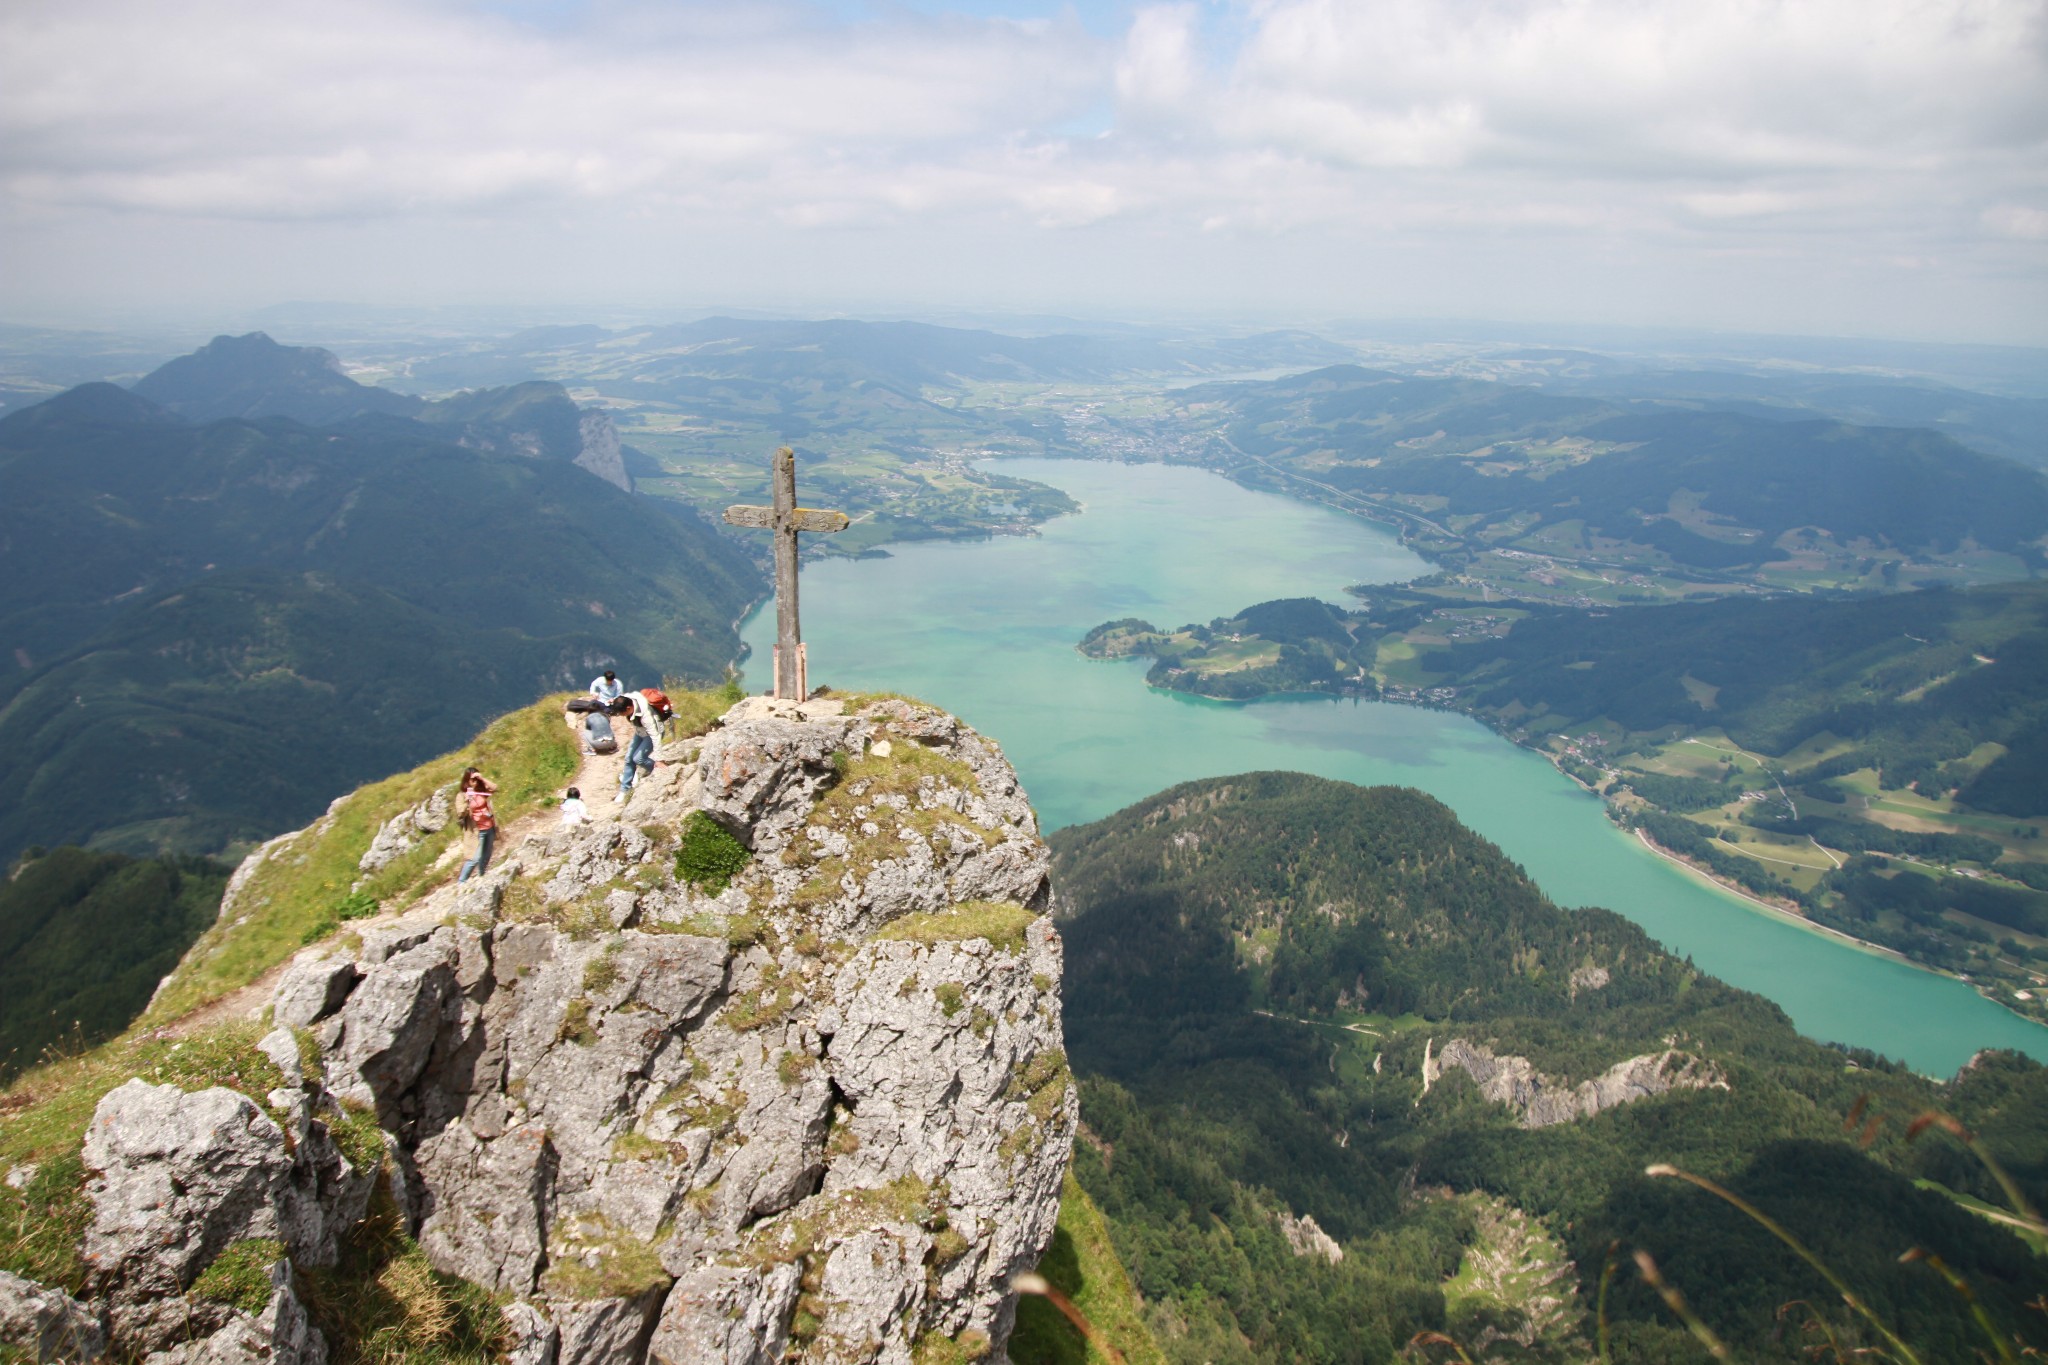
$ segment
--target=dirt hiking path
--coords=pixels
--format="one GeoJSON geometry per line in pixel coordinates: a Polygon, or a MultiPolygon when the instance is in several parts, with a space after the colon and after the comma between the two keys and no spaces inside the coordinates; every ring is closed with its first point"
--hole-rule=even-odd
{"type": "MultiPolygon", "coordinates": [[[[157,1036],[182,1038],[226,1022],[255,1019],[270,1004],[276,985],[292,960],[288,958],[252,982],[203,1005],[154,1031],[157,1036]]],[[[583,742],[583,717],[577,713],[565,713],[565,725],[575,734],[580,756],[579,768],[563,788],[577,787],[594,820],[618,818],[631,806],[617,807],[613,802],[623,764],[625,744],[609,755],[591,753],[583,742]]],[[[493,853],[494,864],[513,854],[533,836],[554,829],[560,822],[558,805],[529,811],[501,827],[493,853]]],[[[435,880],[429,891],[446,885],[468,855],[469,840],[466,836],[455,839],[434,865],[435,880]]],[[[367,926],[388,915],[385,911],[376,916],[351,923],[351,927],[367,926]]]]}

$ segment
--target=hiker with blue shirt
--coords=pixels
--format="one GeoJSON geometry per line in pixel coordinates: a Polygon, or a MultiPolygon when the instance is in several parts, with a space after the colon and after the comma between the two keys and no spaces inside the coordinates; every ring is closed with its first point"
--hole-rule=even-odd
{"type": "Polygon", "coordinates": [[[606,669],[599,678],[594,679],[588,689],[590,695],[609,705],[619,699],[625,690],[613,669],[606,669]]]}

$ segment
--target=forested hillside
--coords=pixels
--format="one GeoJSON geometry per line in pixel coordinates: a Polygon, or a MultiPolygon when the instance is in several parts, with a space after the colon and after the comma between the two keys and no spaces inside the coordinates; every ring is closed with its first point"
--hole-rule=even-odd
{"type": "Polygon", "coordinates": [[[1975,1288],[2001,1332],[2044,1335],[2023,1302],[2039,1289],[2039,1259],[2015,1233],[1966,1211],[1946,1191],[1997,1202],[1998,1189],[1973,1159],[1934,1133],[1907,1141],[1906,1120],[1936,1106],[1975,1126],[2038,1204],[2048,1193],[2048,1071],[2017,1056],[1987,1056],[1946,1086],[1800,1039],[1777,1008],[1673,960],[1618,915],[1552,907],[1512,862],[1421,793],[1270,773],[1185,784],[1108,819],[1053,836],[1068,939],[1067,1027],[1087,1124],[1076,1166],[1148,1300],[1173,1360],[1387,1359],[1424,1329],[1542,1361],[1590,1357],[1602,1268],[1619,1257],[1606,1309],[1615,1361],[1701,1361],[1707,1357],[1639,1277],[1629,1254],[1646,1250],[1707,1321],[1753,1359],[1798,1359],[1799,1333],[1777,1340],[1779,1305],[1806,1300],[1848,1347],[1874,1339],[1813,1272],[1756,1225],[1702,1191],[1643,1172],[1664,1161],[1727,1184],[1779,1218],[1845,1276],[1928,1360],[1966,1359],[1985,1341],[1950,1289],[1924,1267],[1896,1262],[1913,1245],[1938,1252],[1975,1288]],[[1484,1098],[1465,1070],[1424,1060],[1453,1043],[1528,1062],[1557,1095],[1637,1058],[1661,1059],[1673,1088],[1565,1121],[1525,1127],[1516,1108],[1484,1098]],[[1336,1242],[1338,1261],[1298,1234],[1304,1215],[1336,1242]]]}
{"type": "Polygon", "coordinates": [[[1825,734],[1852,745],[1829,759],[1838,772],[1867,766],[1881,773],[1885,788],[1957,789],[1965,804],[2001,815],[2026,818],[2048,810],[2048,584],[2029,583],[1837,601],[1789,598],[1692,604],[1645,612],[1535,614],[1497,638],[1473,638],[1422,655],[1420,669],[1452,679],[1472,707],[1569,725],[1602,716],[1636,733],[1714,723],[1743,747],[1782,755],[1825,734]]]}
{"type": "MultiPolygon", "coordinates": [[[[133,392],[90,384],[0,420],[0,851],[85,839],[133,850],[214,850],[304,821],[327,795],[456,744],[489,717],[616,662],[641,683],[669,674],[714,679],[739,650],[733,623],[760,587],[755,563],[696,514],[669,502],[636,497],[573,462],[574,407],[556,392],[516,391],[428,412],[429,421],[371,412],[319,427],[280,416],[189,421],[133,392]]],[[[277,408],[307,375],[306,404],[359,400],[329,381],[375,393],[264,339],[246,391],[222,380],[219,354],[181,381],[196,402],[277,408]]]]}
{"type": "Polygon", "coordinates": [[[66,847],[26,854],[0,884],[0,1084],[30,1066],[52,1045],[76,1048],[100,1042],[125,1028],[194,940],[214,921],[229,868],[197,858],[136,859],[117,854],[66,847]]]}

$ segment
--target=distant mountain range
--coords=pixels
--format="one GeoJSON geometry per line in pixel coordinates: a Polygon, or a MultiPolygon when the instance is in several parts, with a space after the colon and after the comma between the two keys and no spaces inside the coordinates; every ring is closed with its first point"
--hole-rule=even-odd
{"type": "Polygon", "coordinates": [[[635,680],[716,676],[739,649],[733,623],[761,586],[754,563],[688,508],[630,494],[608,418],[579,410],[556,384],[526,384],[431,404],[354,383],[323,352],[280,346],[260,335],[222,339],[125,389],[90,383],[0,420],[0,848],[84,840],[131,850],[211,850],[304,821],[321,792],[341,789],[459,742],[488,717],[615,661],[635,680]]]}
{"type": "Polygon", "coordinates": [[[2034,571],[2048,564],[2048,479],[2012,461],[1978,452],[1936,432],[1718,411],[1651,409],[1489,381],[1405,376],[1353,366],[1335,366],[1270,382],[1202,384],[1180,395],[1189,419],[1220,423],[1223,438],[1212,463],[1259,464],[1339,491],[1400,500],[1416,520],[1466,544],[1626,562],[1632,554],[1715,574],[1750,570],[1806,552],[1843,561],[1970,551],[2011,555],[2034,571]]]}
{"type": "Polygon", "coordinates": [[[1102,381],[1139,375],[1210,375],[1352,361],[1354,350],[1304,331],[1282,330],[1239,338],[1175,341],[1156,334],[1063,334],[1023,336],[913,322],[872,322],[856,320],[774,321],[713,317],[679,325],[613,330],[592,326],[539,327],[499,341],[414,362],[409,382],[427,389],[504,382],[552,363],[582,370],[585,356],[605,357],[607,378],[654,386],[690,378],[823,383],[869,382],[914,394],[924,386],[1007,381],[1102,381]]]}

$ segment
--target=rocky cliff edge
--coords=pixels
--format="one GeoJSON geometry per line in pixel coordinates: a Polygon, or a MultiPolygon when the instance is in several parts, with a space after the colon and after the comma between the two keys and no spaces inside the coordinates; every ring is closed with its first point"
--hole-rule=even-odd
{"type": "MultiPolygon", "coordinates": [[[[115,1353],[161,1364],[259,1361],[319,1365],[328,1345],[301,1302],[300,1275],[330,1265],[373,1206],[402,1221],[434,1268],[499,1296],[499,1351],[519,1365],[1001,1360],[1015,1310],[1012,1277],[1033,1267],[1051,1239],[1078,1109],[1060,1035],[1061,942],[1048,919],[1047,854],[1014,772],[995,746],[947,714],[899,699],[789,703],[747,699],[701,737],[669,746],[632,801],[581,827],[516,831],[488,876],[434,889],[305,950],[278,978],[263,1050],[285,1081],[262,1094],[128,1080],[99,1101],[82,1152],[91,1207],[81,1300],[11,1276],[0,1288],[0,1326],[36,1355],[115,1353]],[[233,1261],[254,1291],[200,1296],[194,1285],[233,1261]]],[[[394,856],[440,823],[431,806],[390,820],[366,858],[394,856]]]]}

